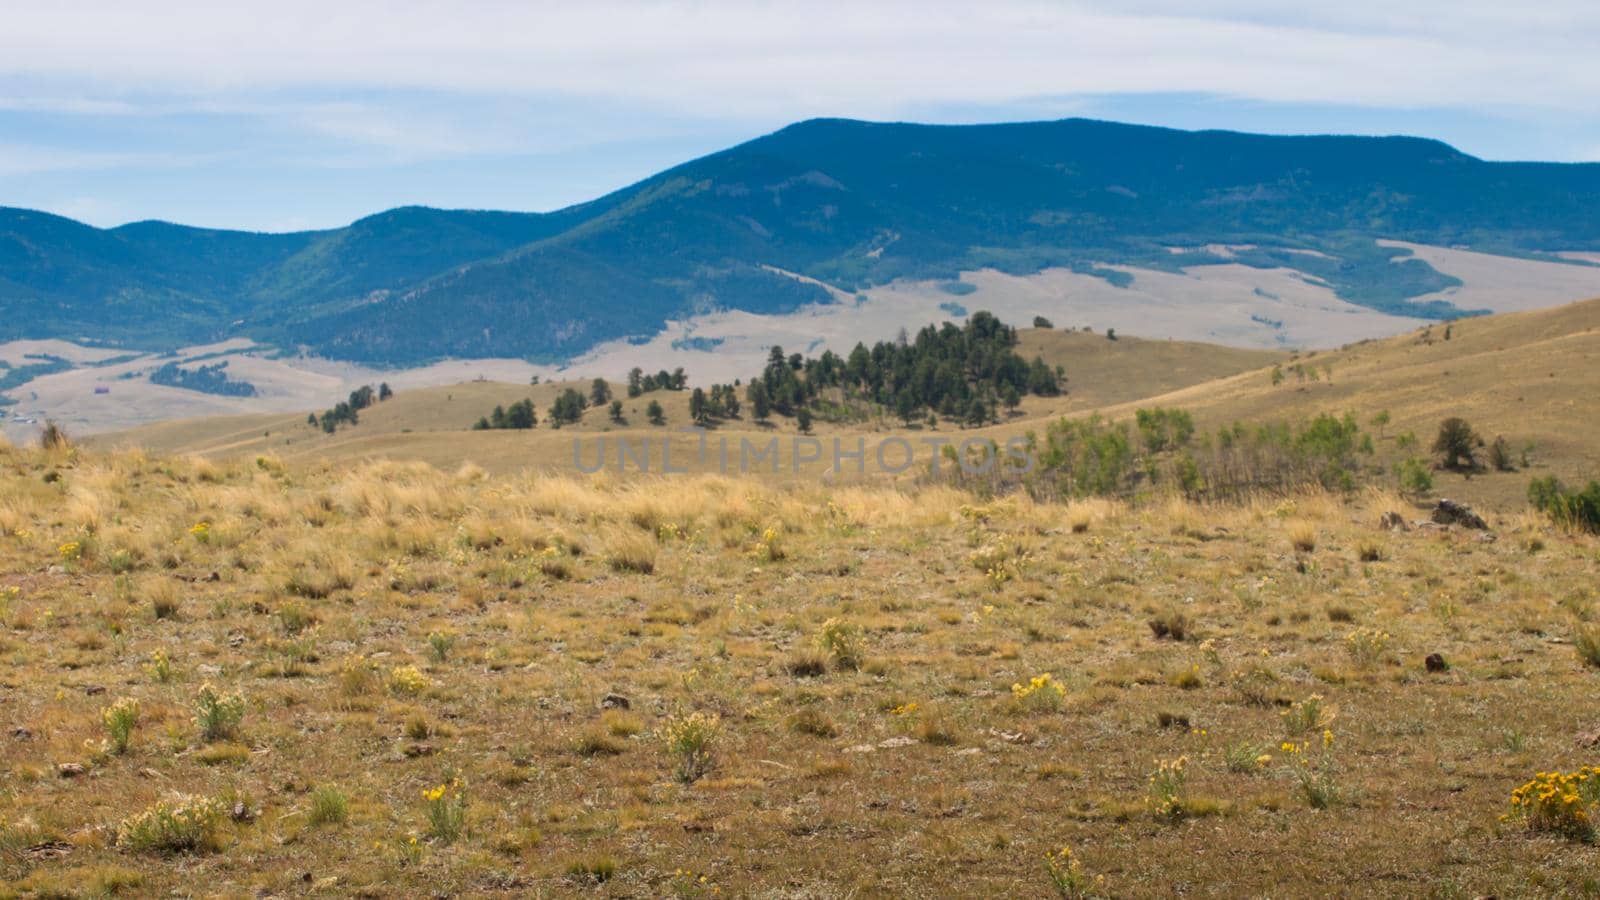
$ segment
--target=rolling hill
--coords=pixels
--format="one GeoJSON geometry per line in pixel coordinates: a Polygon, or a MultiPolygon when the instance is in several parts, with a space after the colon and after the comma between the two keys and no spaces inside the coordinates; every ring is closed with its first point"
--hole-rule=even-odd
{"type": "Polygon", "coordinates": [[[717,308],[776,314],[903,279],[948,279],[975,269],[1022,275],[1060,267],[1122,286],[1133,280],[1123,266],[1165,271],[1220,264],[1291,271],[1355,304],[1404,316],[1443,319],[1471,313],[1440,294],[1460,283],[1395,241],[1529,257],[1577,268],[1593,264],[1554,253],[1600,249],[1600,165],[1485,162],[1434,141],[1412,138],[1278,137],[1222,132],[1189,132],[1085,120],[973,126],[936,126],[814,119],[683,165],[589,203],[547,214],[397,209],[330,231],[270,235],[208,230],[147,221],[107,230],[28,210],[0,209],[0,339],[59,338],[161,350],[239,336],[347,361],[402,366],[448,357],[571,358],[608,341],[648,337],[670,320],[717,308]]]}
{"type": "MultiPolygon", "coordinates": [[[[902,429],[893,419],[856,424],[817,423],[816,433],[822,440],[863,438],[871,449],[890,436],[1007,439],[1059,419],[1097,414],[1116,420],[1132,419],[1136,408],[1160,406],[1190,410],[1202,431],[1241,422],[1301,421],[1322,413],[1352,413],[1377,439],[1378,461],[1390,465],[1409,453],[1424,455],[1442,418],[1464,416],[1488,441],[1502,435],[1525,464],[1512,472],[1438,473],[1439,492],[1500,509],[1521,508],[1530,474],[1552,474],[1581,483],[1600,471],[1600,436],[1584,413],[1592,396],[1592,374],[1600,360],[1600,303],[1599,299],[1548,309],[1443,323],[1393,338],[1360,342],[1334,351],[1295,354],[1126,338],[1114,341],[1093,333],[1032,329],[1019,332],[1019,351],[1066,367],[1069,393],[1061,397],[1027,397],[1017,415],[989,428],[902,429]],[[1407,432],[1419,439],[1413,450],[1397,446],[1407,432]],[[1386,426],[1371,424],[1380,411],[1390,414],[1386,426]]],[[[579,424],[555,431],[543,423],[532,431],[471,432],[470,424],[495,406],[531,396],[542,416],[566,382],[531,387],[487,381],[405,392],[362,415],[361,424],[329,436],[306,426],[304,413],[203,418],[161,423],[93,439],[97,446],[137,446],[157,452],[225,457],[269,453],[291,460],[343,463],[374,457],[418,459],[448,468],[467,461],[501,473],[530,468],[572,470],[575,437],[593,454],[596,438],[671,438],[676,460],[693,460],[696,438],[676,431],[689,422],[686,392],[660,392],[626,401],[626,422],[616,425],[592,408],[579,424]],[[647,426],[642,412],[649,399],[660,399],[668,415],[665,429],[647,426]]],[[[794,421],[775,416],[773,427],[758,427],[746,417],[720,424],[714,436],[733,442],[796,436],[794,421]]],[[[819,476],[824,468],[814,464],[801,470],[819,476]]],[[[792,474],[785,442],[782,469],[792,474]]]]}

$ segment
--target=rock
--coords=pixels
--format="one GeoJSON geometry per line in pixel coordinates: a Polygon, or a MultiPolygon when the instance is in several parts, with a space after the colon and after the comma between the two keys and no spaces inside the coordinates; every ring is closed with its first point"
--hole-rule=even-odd
{"type": "Polygon", "coordinates": [[[988,734],[1008,743],[1026,744],[1031,742],[1031,738],[1023,732],[1016,732],[1006,731],[995,728],[990,728],[988,734]]]}
{"type": "Polygon", "coordinates": [[[1440,673],[1448,670],[1450,666],[1440,653],[1432,653],[1427,656],[1424,661],[1426,670],[1431,673],[1440,673]]]}
{"type": "Polygon", "coordinates": [[[417,758],[430,756],[437,752],[436,748],[430,744],[422,743],[408,745],[404,751],[405,755],[410,758],[417,758]]]}
{"type": "Polygon", "coordinates": [[[245,823],[252,822],[256,818],[256,814],[244,802],[240,801],[234,804],[231,810],[231,817],[233,821],[245,823]]]}
{"type": "Polygon", "coordinates": [[[875,751],[875,746],[871,744],[861,744],[848,747],[843,750],[844,753],[871,753],[875,751]]]}
{"type": "Polygon", "coordinates": [[[11,732],[12,739],[23,741],[31,740],[34,735],[30,729],[23,727],[16,727],[11,732]]]}
{"type": "Polygon", "coordinates": [[[1488,527],[1485,521],[1468,506],[1448,499],[1441,498],[1432,514],[1432,522],[1443,525],[1458,525],[1465,528],[1482,530],[1488,527]]]}
{"type": "Polygon", "coordinates": [[[86,767],[78,763],[62,763],[57,766],[58,775],[63,778],[75,778],[84,775],[87,771],[86,767]]]}
{"type": "Polygon", "coordinates": [[[60,841],[51,841],[29,847],[26,851],[27,857],[32,860],[45,860],[58,859],[66,856],[74,849],[71,844],[60,841]]]}
{"type": "Polygon", "coordinates": [[[101,685],[89,685],[84,688],[86,695],[91,696],[101,695],[106,693],[106,688],[101,685]]]}
{"type": "Polygon", "coordinates": [[[1577,745],[1581,748],[1600,748],[1600,726],[1589,731],[1579,734],[1576,739],[1577,745]]]}
{"type": "Polygon", "coordinates": [[[1410,529],[1402,515],[1397,512],[1392,511],[1384,513],[1380,520],[1380,528],[1390,531],[1409,531],[1410,529]]]}
{"type": "Polygon", "coordinates": [[[614,693],[608,693],[602,699],[599,705],[602,710],[613,709],[618,709],[627,710],[631,708],[631,703],[627,697],[614,693]]]}
{"type": "Polygon", "coordinates": [[[883,749],[890,749],[913,745],[917,742],[915,739],[904,736],[897,736],[883,740],[876,745],[883,749]]]}

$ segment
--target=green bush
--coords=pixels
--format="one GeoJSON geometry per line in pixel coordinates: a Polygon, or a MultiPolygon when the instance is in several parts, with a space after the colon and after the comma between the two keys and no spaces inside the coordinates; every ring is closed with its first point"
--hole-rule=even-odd
{"type": "Polygon", "coordinates": [[[1530,504],[1548,515],[1562,525],[1592,532],[1600,532],[1600,481],[1591,481],[1581,492],[1565,488],[1555,476],[1532,479],[1528,493],[1530,504]]]}

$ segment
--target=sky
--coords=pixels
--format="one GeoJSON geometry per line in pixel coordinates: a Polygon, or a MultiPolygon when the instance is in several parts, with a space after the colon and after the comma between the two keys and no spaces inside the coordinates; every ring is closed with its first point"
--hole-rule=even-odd
{"type": "Polygon", "coordinates": [[[1439,138],[1481,158],[1600,162],[1600,22],[1590,0],[1270,2],[1266,0],[1125,0],[1113,3],[904,0],[778,2],[423,2],[356,0],[146,3],[0,0],[0,205],[42,209],[104,227],[145,219],[265,231],[335,227],[395,205],[546,210],[588,200],[674,165],[814,116],[970,124],[1083,116],[1186,128],[1224,128],[1275,133],[1415,134],[1439,138]]]}

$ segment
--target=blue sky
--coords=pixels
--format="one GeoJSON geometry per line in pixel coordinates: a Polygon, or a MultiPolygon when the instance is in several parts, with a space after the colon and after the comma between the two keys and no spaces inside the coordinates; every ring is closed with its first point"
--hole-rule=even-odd
{"type": "Polygon", "coordinates": [[[282,0],[270,8],[219,3],[76,3],[68,10],[0,0],[0,204],[45,209],[105,227],[147,217],[218,227],[281,230],[335,226],[395,205],[545,210],[592,198],[666,167],[814,115],[950,122],[1010,121],[1080,115],[1189,128],[1217,127],[1269,132],[1412,133],[1441,138],[1470,153],[1492,159],[1600,160],[1600,69],[1589,62],[1600,35],[1587,2],[1548,0],[1533,8],[1495,2],[1284,4],[1252,0],[1130,0],[1114,4],[996,0],[982,4],[911,2],[777,4],[764,2],[395,3],[282,0]]]}

